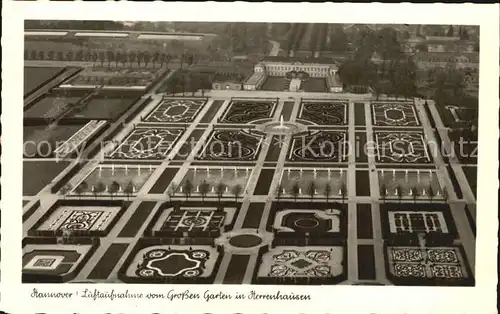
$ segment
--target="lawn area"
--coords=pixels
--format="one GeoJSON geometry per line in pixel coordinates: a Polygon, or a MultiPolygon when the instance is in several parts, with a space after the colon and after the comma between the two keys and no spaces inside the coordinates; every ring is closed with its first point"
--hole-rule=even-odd
{"type": "Polygon", "coordinates": [[[24,89],[23,94],[25,95],[29,94],[40,87],[50,79],[54,77],[59,73],[63,71],[64,68],[60,67],[24,67],[24,89]]]}
{"type": "Polygon", "coordinates": [[[27,196],[31,196],[35,195],[43,189],[47,185],[60,173],[69,165],[69,162],[57,161],[31,161],[27,160],[23,162],[23,195],[27,196]]]}
{"type": "Polygon", "coordinates": [[[327,92],[326,80],[323,78],[309,78],[309,79],[303,82],[302,85],[302,89],[306,92],[327,92]]]}
{"type": "Polygon", "coordinates": [[[67,140],[81,128],[83,127],[83,123],[82,125],[58,125],[52,128],[44,125],[40,126],[24,126],[24,133],[23,154],[25,157],[44,156],[52,156],[55,149],[65,141],[67,140]]]}
{"type": "Polygon", "coordinates": [[[42,98],[28,109],[24,113],[24,118],[44,118],[48,120],[56,118],[65,113],[70,107],[78,102],[82,98],[78,96],[65,97],[61,96],[61,97],[54,95],[55,96],[46,96],[42,98]]]}
{"type": "Polygon", "coordinates": [[[87,104],[73,110],[68,115],[64,117],[64,119],[73,118],[84,118],[90,120],[115,120],[121,116],[127,109],[131,107],[136,100],[136,98],[128,97],[105,97],[99,96],[91,99],[87,104]]]}
{"type": "Polygon", "coordinates": [[[260,89],[262,90],[269,91],[282,91],[287,89],[287,81],[283,78],[285,77],[277,77],[269,76],[262,85],[260,89]]]}

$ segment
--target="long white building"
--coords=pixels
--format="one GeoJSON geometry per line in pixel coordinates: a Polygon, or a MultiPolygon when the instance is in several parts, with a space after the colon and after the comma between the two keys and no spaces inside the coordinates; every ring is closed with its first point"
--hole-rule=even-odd
{"type": "Polygon", "coordinates": [[[342,84],[338,75],[338,67],[332,59],[309,58],[311,59],[274,56],[269,56],[264,59],[254,67],[254,73],[248,78],[244,84],[244,90],[258,90],[264,83],[267,77],[270,76],[284,77],[288,72],[307,72],[311,78],[325,78],[329,92],[342,92],[342,84]]]}

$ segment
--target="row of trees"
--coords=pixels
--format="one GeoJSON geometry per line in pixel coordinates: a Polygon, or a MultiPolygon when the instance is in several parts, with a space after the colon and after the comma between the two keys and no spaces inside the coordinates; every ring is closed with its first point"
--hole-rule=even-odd
{"type": "Polygon", "coordinates": [[[233,54],[244,53],[246,54],[251,53],[258,53],[265,54],[269,49],[269,40],[267,28],[267,24],[263,23],[234,23],[227,23],[224,33],[219,34],[217,38],[212,42],[212,46],[218,47],[223,50],[227,50],[233,54]]]}
{"type": "Polygon", "coordinates": [[[200,89],[203,97],[206,90],[210,90],[212,87],[212,83],[210,79],[207,75],[200,74],[193,72],[188,72],[186,73],[175,73],[170,79],[167,83],[164,91],[169,95],[174,95],[178,93],[182,92],[183,96],[187,93],[191,92],[192,96],[200,89]]]}
{"type": "Polygon", "coordinates": [[[158,63],[159,67],[167,66],[173,60],[179,60],[181,69],[185,63],[188,67],[195,63],[195,55],[191,53],[184,53],[179,56],[157,51],[152,53],[148,51],[138,51],[132,50],[128,51],[98,50],[92,50],[82,50],[62,52],[64,51],[24,50],[24,56],[25,60],[41,60],[76,61],[99,62],[102,67],[106,62],[109,68],[113,63],[117,68],[120,64],[124,67],[135,64],[139,67],[142,65],[147,68],[151,64],[154,69],[158,63]]]}
{"type": "MultiPolygon", "coordinates": [[[[184,196],[187,201],[195,191],[195,185],[189,180],[185,180],[181,187],[175,183],[171,183],[169,188],[167,189],[166,193],[170,201],[174,197],[179,193],[180,193],[184,196]]],[[[243,186],[239,184],[237,184],[229,188],[226,184],[221,181],[213,185],[214,191],[220,203],[220,201],[228,189],[236,201],[236,203],[244,191],[243,186]]],[[[201,182],[196,191],[201,196],[203,203],[207,196],[212,190],[212,185],[205,180],[201,182]]]]}
{"type": "MultiPolygon", "coordinates": [[[[123,188],[117,181],[113,181],[109,186],[100,181],[95,184],[91,186],[85,181],[84,181],[74,188],[74,192],[79,198],[86,193],[91,192],[95,198],[104,194],[104,193],[108,193],[111,198],[118,194],[120,191],[127,196],[128,200],[135,192],[135,186],[132,181],[128,182],[123,188]]],[[[66,195],[72,191],[73,191],[73,186],[69,183],[61,188],[60,193],[66,195]]]]}
{"type": "Polygon", "coordinates": [[[307,24],[303,23],[295,23],[291,25],[281,27],[281,32],[286,30],[286,38],[283,47],[288,53],[291,51],[309,49],[313,57],[316,52],[327,50],[344,53],[349,49],[349,41],[347,36],[344,32],[342,26],[335,26],[322,23],[307,24]],[[310,30],[308,31],[306,37],[306,30],[310,30]]]}
{"type": "MultiPolygon", "coordinates": [[[[431,203],[437,195],[430,183],[425,189],[427,197],[431,203]]],[[[386,202],[388,195],[387,184],[380,184],[380,194],[381,198],[384,203],[386,202]]],[[[395,189],[395,193],[400,203],[401,203],[404,196],[404,190],[402,185],[397,185],[395,189]]],[[[410,188],[411,193],[411,197],[413,198],[414,203],[416,203],[417,199],[421,196],[419,191],[417,187],[410,188]]],[[[446,201],[448,198],[448,193],[446,188],[442,188],[442,196],[446,201]]]]}
{"type": "MultiPolygon", "coordinates": [[[[311,201],[316,197],[317,193],[317,185],[314,180],[308,183],[305,193],[309,196],[311,201]]],[[[291,187],[290,194],[295,201],[297,201],[297,198],[302,195],[301,191],[301,187],[299,182],[295,182],[291,187]]],[[[334,194],[333,187],[330,183],[326,183],[323,187],[323,195],[326,199],[328,203],[330,199],[334,194]]],[[[339,194],[342,200],[342,203],[344,203],[347,196],[347,185],[343,181],[339,188],[339,194]]],[[[276,189],[276,198],[279,202],[282,197],[284,186],[280,182],[276,189]]]]}

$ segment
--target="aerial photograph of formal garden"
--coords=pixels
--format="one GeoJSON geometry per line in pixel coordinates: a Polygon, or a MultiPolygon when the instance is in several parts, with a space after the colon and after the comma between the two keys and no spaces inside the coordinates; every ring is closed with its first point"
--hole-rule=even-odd
{"type": "Polygon", "coordinates": [[[24,37],[23,202],[22,278],[24,283],[99,283],[434,286],[475,286],[479,37],[479,27],[466,25],[274,23],[79,21],[26,20],[24,37]]]}

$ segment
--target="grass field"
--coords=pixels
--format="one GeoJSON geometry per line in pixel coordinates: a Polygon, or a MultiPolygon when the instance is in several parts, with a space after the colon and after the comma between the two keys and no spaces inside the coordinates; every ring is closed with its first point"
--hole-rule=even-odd
{"type": "Polygon", "coordinates": [[[41,99],[24,112],[24,118],[45,118],[48,120],[52,118],[57,118],[73,105],[77,103],[81,98],[77,96],[69,97],[61,97],[56,95],[46,96],[41,99]]]}
{"type": "Polygon", "coordinates": [[[69,164],[69,162],[43,161],[23,161],[23,195],[30,196],[35,195],[54,179],[57,175],[63,171],[69,164]]]}
{"type": "Polygon", "coordinates": [[[83,123],[82,125],[58,125],[52,128],[44,125],[40,126],[24,126],[24,133],[23,154],[25,157],[44,156],[52,156],[54,151],[58,145],[67,140],[81,128],[83,127],[83,123]]]}
{"type": "Polygon", "coordinates": [[[91,99],[85,106],[80,108],[76,108],[66,116],[63,118],[84,118],[90,120],[115,120],[121,116],[125,111],[133,105],[135,98],[127,97],[120,98],[118,97],[107,97],[107,98],[99,96],[91,99]]]}
{"type": "Polygon", "coordinates": [[[61,67],[24,67],[24,90],[23,94],[26,95],[32,92],[37,89],[44,83],[64,69],[61,67]]]}
{"type": "Polygon", "coordinates": [[[284,77],[275,77],[269,76],[262,85],[260,89],[262,90],[269,91],[282,91],[286,89],[287,89],[287,83],[284,77]]]}
{"type": "Polygon", "coordinates": [[[309,79],[302,83],[302,89],[306,92],[327,92],[327,88],[326,81],[324,78],[309,78],[309,79]]]}

